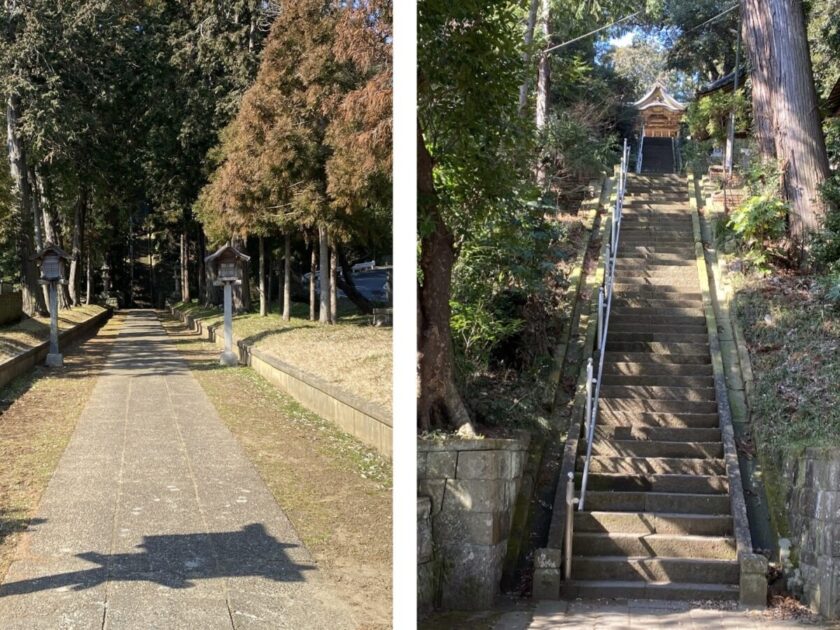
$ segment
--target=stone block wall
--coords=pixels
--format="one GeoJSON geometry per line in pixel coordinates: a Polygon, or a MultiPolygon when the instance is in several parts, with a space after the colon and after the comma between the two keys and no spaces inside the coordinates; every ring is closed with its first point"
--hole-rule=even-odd
{"type": "MultiPolygon", "coordinates": [[[[433,550],[431,559],[418,548],[418,578],[429,580],[435,593],[431,598],[436,606],[445,609],[483,609],[491,607],[498,592],[508,543],[514,506],[519,492],[528,446],[528,439],[479,439],[475,440],[418,441],[418,497],[427,498],[433,550]]],[[[421,531],[425,524],[424,508],[418,501],[418,547],[422,538],[421,531]]]]}
{"type": "Polygon", "coordinates": [[[0,294],[0,325],[16,322],[22,317],[22,294],[18,292],[0,294]]]}
{"type": "Polygon", "coordinates": [[[830,619],[840,618],[840,448],[808,448],[800,458],[786,461],[785,478],[791,483],[787,503],[792,552],[799,560],[799,576],[804,600],[816,612],[830,619]]]}

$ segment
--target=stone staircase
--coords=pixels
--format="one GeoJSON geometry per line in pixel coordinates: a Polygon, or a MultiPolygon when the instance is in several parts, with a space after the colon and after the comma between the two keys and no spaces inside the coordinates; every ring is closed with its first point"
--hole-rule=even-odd
{"type": "MultiPolygon", "coordinates": [[[[584,511],[574,513],[572,580],[563,584],[564,596],[690,599],[738,599],[739,570],[709,344],[698,275],[686,179],[675,175],[629,176],[616,269],[616,282],[584,511]]],[[[576,462],[576,482],[579,490],[585,455],[584,449],[576,462]]]]}
{"type": "Polygon", "coordinates": [[[673,140],[670,138],[645,137],[642,147],[642,173],[675,173],[673,140]]]}

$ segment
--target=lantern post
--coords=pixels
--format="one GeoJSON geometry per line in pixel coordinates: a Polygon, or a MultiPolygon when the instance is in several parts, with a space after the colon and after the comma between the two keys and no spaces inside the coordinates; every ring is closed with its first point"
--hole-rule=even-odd
{"type": "Polygon", "coordinates": [[[223,286],[224,290],[224,349],[220,356],[220,364],[226,366],[236,366],[238,362],[238,355],[233,351],[232,314],[232,286],[243,284],[238,276],[238,270],[241,264],[250,260],[250,257],[227,244],[214,253],[205,258],[205,263],[212,265],[216,275],[215,286],[223,286]]]}
{"type": "Polygon", "coordinates": [[[50,321],[50,344],[45,363],[47,367],[63,367],[63,355],[59,352],[58,321],[57,315],[58,311],[57,286],[68,283],[63,277],[64,261],[72,258],[58,247],[48,243],[39,253],[32,257],[39,264],[41,271],[40,283],[48,286],[50,321]]]}

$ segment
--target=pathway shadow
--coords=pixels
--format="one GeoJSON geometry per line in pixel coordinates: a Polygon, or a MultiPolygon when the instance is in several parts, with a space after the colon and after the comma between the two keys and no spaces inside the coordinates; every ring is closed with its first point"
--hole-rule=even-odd
{"type": "Polygon", "coordinates": [[[317,569],[312,565],[301,565],[292,561],[285,550],[299,545],[280,542],[268,534],[261,523],[246,525],[241,531],[150,536],[144,537],[140,553],[103,554],[96,552],[80,553],[76,557],[99,565],[89,569],[40,577],[3,584],[0,588],[0,597],[27,594],[47,590],[67,588],[78,591],[98,586],[107,581],[146,581],[170,588],[184,589],[194,587],[197,580],[215,578],[260,577],[279,582],[291,582],[306,581],[302,571],[317,569]]]}

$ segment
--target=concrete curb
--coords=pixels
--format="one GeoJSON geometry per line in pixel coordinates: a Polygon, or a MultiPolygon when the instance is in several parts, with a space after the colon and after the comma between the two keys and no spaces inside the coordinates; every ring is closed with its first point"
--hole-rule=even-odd
{"type": "Polygon", "coordinates": [[[741,474],[735,442],[731,408],[721,352],[721,348],[716,315],[710,288],[695,192],[695,180],[692,171],[687,171],[689,195],[697,268],[702,295],[709,339],[724,455],[728,479],[733,525],[740,568],[740,604],[749,607],[765,607],[767,587],[767,558],[754,553],[747,514],[741,474]]]}
{"type": "MultiPolygon", "coordinates": [[[[727,276],[726,267],[718,256],[714,234],[714,226],[707,216],[701,216],[700,221],[706,260],[709,271],[710,288],[719,326],[722,332],[721,340],[725,347],[722,355],[730,402],[733,413],[733,429],[737,440],[749,431],[752,419],[750,400],[754,390],[754,381],[750,357],[738,318],[737,297],[727,276]]],[[[760,458],[739,454],[739,463],[746,490],[746,506],[754,548],[771,550],[772,557],[778,557],[778,535],[771,520],[760,458]]],[[[723,210],[711,210],[711,214],[719,217],[724,215],[723,210]]],[[[703,202],[702,197],[698,194],[698,207],[703,202]]],[[[695,190],[699,192],[699,187],[695,179],[695,190]]]]}
{"type": "MultiPolygon", "coordinates": [[[[585,407],[586,363],[583,359],[579,368],[576,392],[564,449],[553,506],[551,523],[546,548],[538,549],[535,555],[532,597],[536,599],[555,599],[559,597],[562,581],[562,549],[565,531],[566,510],[565,495],[565,482],[569,472],[574,472],[583,424],[585,407]]],[[[581,359],[591,356],[594,349],[597,321],[591,314],[596,307],[598,290],[605,274],[607,239],[606,239],[609,210],[601,215],[597,233],[602,242],[600,262],[595,272],[583,280],[590,293],[590,297],[587,310],[580,313],[580,326],[585,327],[586,332],[581,359]]],[[[616,192],[613,188],[610,195],[610,200],[614,205],[616,192]]],[[[591,235],[595,235],[594,226],[591,235]]]]}
{"type": "MultiPolygon", "coordinates": [[[[388,458],[392,458],[392,443],[393,427],[391,415],[383,408],[358,397],[295,367],[286,363],[271,353],[260,350],[234,336],[234,345],[241,364],[249,366],[279,389],[293,397],[306,408],[335,424],[344,431],[370,446],[388,458]]],[[[186,324],[189,328],[220,347],[224,345],[223,336],[215,333],[222,326],[208,326],[202,321],[169,306],[170,314],[186,324]]]]}
{"type": "MultiPolygon", "coordinates": [[[[568,355],[572,331],[579,315],[579,299],[585,276],[584,266],[588,250],[592,240],[598,214],[605,202],[601,202],[605,192],[610,193],[612,178],[604,177],[601,182],[601,188],[597,198],[585,201],[583,205],[588,208],[586,216],[583,221],[586,236],[580,246],[575,257],[576,264],[570,276],[570,283],[567,292],[573,293],[575,297],[568,312],[560,337],[560,343],[556,346],[555,357],[555,363],[548,377],[546,391],[543,398],[543,404],[549,410],[554,411],[557,401],[557,390],[561,380],[568,355]]],[[[555,426],[554,429],[563,429],[555,426]]]]}
{"type": "MultiPolygon", "coordinates": [[[[0,387],[4,386],[13,379],[31,369],[36,365],[44,361],[49,351],[49,341],[47,340],[5,361],[0,364],[0,387]]],[[[108,306],[104,311],[70,328],[59,333],[59,343],[63,347],[86,337],[92,330],[96,330],[112,316],[113,310],[108,306]]]]}

